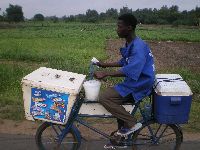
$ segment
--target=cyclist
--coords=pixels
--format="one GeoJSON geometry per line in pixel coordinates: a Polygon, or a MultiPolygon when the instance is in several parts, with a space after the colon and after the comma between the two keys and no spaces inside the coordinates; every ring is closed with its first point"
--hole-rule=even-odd
{"type": "Polygon", "coordinates": [[[117,33],[120,38],[125,38],[125,46],[120,49],[120,52],[122,57],[119,61],[115,62],[106,63],[101,61],[95,64],[101,67],[122,67],[116,71],[95,71],[94,76],[98,79],[102,79],[109,76],[114,77],[125,77],[123,82],[117,84],[113,87],[109,87],[104,91],[100,93],[99,97],[99,101],[106,109],[108,111],[118,119],[119,128],[117,134],[122,136],[127,135],[134,132],[140,128],[141,128],[142,124],[137,122],[135,118],[131,114],[127,112],[121,104],[128,101],[132,100],[132,103],[138,102],[151,93],[152,87],[154,82],[155,74],[154,63],[153,56],[149,47],[142,39],[135,34],[135,29],[137,24],[137,20],[134,15],[130,14],[124,14],[118,17],[117,28],[117,33]]]}

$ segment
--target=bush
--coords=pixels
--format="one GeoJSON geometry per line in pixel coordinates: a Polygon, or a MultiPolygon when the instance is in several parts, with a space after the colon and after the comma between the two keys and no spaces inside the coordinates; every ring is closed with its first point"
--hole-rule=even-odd
{"type": "Polygon", "coordinates": [[[0,15],[0,22],[4,21],[4,17],[0,15]]]}
{"type": "Polygon", "coordinates": [[[161,25],[169,24],[167,20],[162,19],[158,19],[158,24],[163,24],[161,25]]]}
{"type": "Polygon", "coordinates": [[[35,21],[44,21],[44,16],[41,14],[36,14],[33,19],[35,21]]]}

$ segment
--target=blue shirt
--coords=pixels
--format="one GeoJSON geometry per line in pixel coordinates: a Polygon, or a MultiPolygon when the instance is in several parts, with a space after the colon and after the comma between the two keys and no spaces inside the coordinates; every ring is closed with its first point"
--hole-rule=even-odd
{"type": "Polygon", "coordinates": [[[149,47],[141,38],[137,37],[130,43],[130,44],[120,49],[121,54],[122,58],[119,62],[119,64],[123,67],[119,70],[124,73],[126,76],[123,82],[116,85],[114,87],[118,92],[120,95],[124,97],[130,94],[132,94],[133,98],[137,102],[141,100],[150,94],[154,83],[155,76],[155,72],[153,56],[149,47]]]}

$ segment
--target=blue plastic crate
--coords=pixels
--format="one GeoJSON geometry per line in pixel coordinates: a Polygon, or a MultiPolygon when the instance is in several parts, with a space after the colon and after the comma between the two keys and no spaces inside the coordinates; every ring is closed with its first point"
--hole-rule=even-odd
{"type": "Polygon", "coordinates": [[[165,124],[183,124],[188,122],[191,105],[192,100],[192,96],[163,96],[157,95],[155,92],[154,99],[154,116],[158,123],[165,124]]]}

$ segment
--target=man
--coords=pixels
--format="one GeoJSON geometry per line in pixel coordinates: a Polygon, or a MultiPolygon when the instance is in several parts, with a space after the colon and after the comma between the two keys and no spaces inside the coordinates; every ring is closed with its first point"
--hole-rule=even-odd
{"type": "Polygon", "coordinates": [[[140,128],[141,128],[142,124],[136,122],[136,119],[121,106],[121,104],[131,99],[133,103],[141,100],[145,97],[149,95],[151,92],[155,77],[153,56],[149,47],[143,40],[136,36],[135,30],[137,23],[137,19],[131,14],[123,14],[118,18],[117,29],[117,33],[120,38],[125,38],[126,42],[124,47],[120,49],[122,57],[118,62],[110,63],[98,62],[97,65],[101,67],[122,67],[117,71],[98,71],[94,73],[95,77],[98,79],[102,79],[109,76],[114,77],[125,77],[124,81],[118,84],[113,87],[107,88],[104,92],[100,93],[99,101],[111,114],[118,118],[118,122],[123,123],[123,128],[118,130],[117,134],[122,136],[127,135],[134,132],[140,128]]]}

